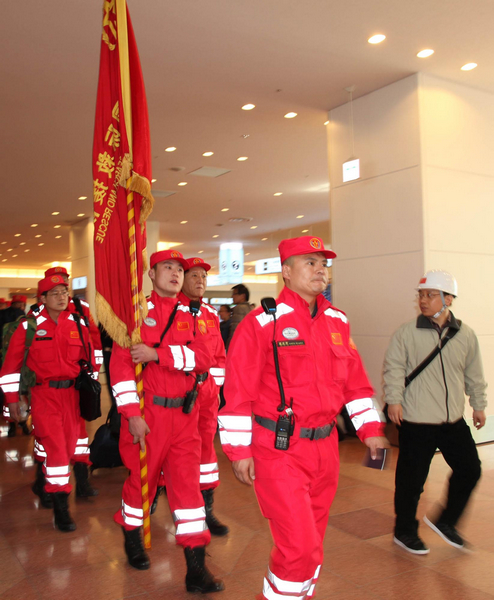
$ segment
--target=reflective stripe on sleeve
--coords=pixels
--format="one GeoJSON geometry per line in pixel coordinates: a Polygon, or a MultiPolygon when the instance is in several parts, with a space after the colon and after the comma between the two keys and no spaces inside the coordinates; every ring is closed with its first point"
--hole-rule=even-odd
{"type": "Polygon", "coordinates": [[[220,440],[222,445],[243,446],[247,446],[251,445],[252,439],[252,432],[231,432],[224,430],[220,430],[220,440]]]}
{"type": "Polygon", "coordinates": [[[11,374],[7,374],[0,378],[0,385],[4,393],[19,392],[20,373],[13,373],[11,374]]]}
{"type": "Polygon", "coordinates": [[[214,379],[216,385],[220,386],[224,384],[225,374],[225,369],[223,368],[216,368],[214,367],[210,369],[210,374],[214,379]]]}
{"type": "Polygon", "coordinates": [[[352,417],[352,422],[356,430],[360,429],[364,424],[368,423],[377,422],[381,422],[380,415],[376,409],[372,409],[359,414],[352,417]]]}
{"type": "Polygon", "coordinates": [[[234,416],[222,415],[218,417],[218,421],[220,430],[220,440],[222,444],[228,444],[234,446],[250,446],[252,439],[252,420],[250,416],[234,416]]]}
{"type": "Polygon", "coordinates": [[[175,345],[170,345],[169,348],[172,353],[172,354],[174,361],[174,368],[178,370],[182,370],[184,367],[184,359],[181,346],[175,345]]]}
{"type": "Polygon", "coordinates": [[[129,381],[124,381],[114,384],[112,388],[116,401],[118,407],[124,406],[130,404],[139,403],[139,399],[137,393],[136,383],[135,380],[127,380],[129,381]]]}
{"type": "Polygon", "coordinates": [[[372,398],[363,398],[361,399],[357,399],[347,403],[346,406],[347,411],[350,417],[358,413],[360,413],[366,410],[375,408],[372,398]]]}
{"type": "Polygon", "coordinates": [[[186,346],[182,346],[185,358],[185,364],[184,371],[192,371],[195,367],[195,352],[186,346]]]}
{"type": "Polygon", "coordinates": [[[251,431],[252,427],[252,418],[249,416],[237,416],[222,415],[218,417],[219,427],[228,430],[251,431]]]}

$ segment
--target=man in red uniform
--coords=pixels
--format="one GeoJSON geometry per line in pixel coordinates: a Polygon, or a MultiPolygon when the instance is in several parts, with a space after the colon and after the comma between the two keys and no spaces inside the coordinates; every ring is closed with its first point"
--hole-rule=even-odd
{"type": "MultiPolygon", "coordinates": [[[[70,458],[73,466],[76,483],[76,497],[82,498],[98,496],[98,490],[92,487],[88,480],[90,461],[89,454],[88,437],[85,420],[80,416],[79,423],[79,433],[74,456],[70,458]]],[[[51,508],[52,504],[51,497],[44,492],[44,476],[42,465],[47,454],[35,431],[34,456],[37,468],[35,481],[32,487],[32,491],[39,496],[41,505],[46,508],[51,508]]],[[[90,339],[94,357],[94,362],[93,366],[96,373],[99,373],[103,360],[101,340],[99,330],[94,321],[87,302],[80,300],[82,312],[89,324],[90,339]]],[[[61,277],[67,285],[70,277],[66,268],[57,266],[46,270],[44,274],[45,278],[57,275],[61,277]]],[[[75,314],[79,313],[73,299],[69,297],[67,310],[75,314]]],[[[36,317],[38,313],[35,308],[29,313],[36,317]]]]}
{"type": "Polygon", "coordinates": [[[274,542],[262,598],[269,600],[312,598],[323,560],[323,540],[330,508],[337,486],[339,465],[337,432],[334,426],[336,417],[345,403],[360,438],[368,446],[374,458],[378,448],[386,446],[381,419],[371,397],[373,393],[358,353],[350,337],[348,320],[344,313],[332,306],[322,294],[328,284],[327,259],[337,256],[331,251],[325,250],[321,238],[305,236],[282,241],[279,246],[285,286],[277,300],[275,316],[259,308],[248,314],[237,329],[228,353],[224,394],[226,402],[219,415],[220,435],[224,450],[231,461],[236,476],[242,482],[254,486],[262,513],[269,520],[274,542]]]}
{"type": "MultiPolygon", "coordinates": [[[[62,531],[74,531],[76,527],[68,511],[68,496],[71,490],[70,478],[70,460],[75,454],[79,430],[80,413],[78,392],[74,388],[75,380],[80,371],[79,361],[87,356],[83,346],[87,348],[90,337],[88,328],[80,320],[78,325],[74,314],[66,310],[69,299],[67,284],[61,276],[54,275],[39,281],[38,288],[42,305],[36,317],[36,331],[25,365],[36,373],[36,384],[32,391],[32,418],[37,437],[46,454],[42,469],[45,479],[44,492],[52,495],[55,515],[55,526],[62,531]]],[[[19,390],[20,372],[24,358],[27,321],[16,329],[11,339],[1,374],[1,383],[12,418],[19,421],[19,390]]]]}
{"type": "Polygon", "coordinates": [[[148,315],[141,328],[142,343],[132,346],[130,350],[114,345],[111,362],[112,382],[118,410],[121,415],[120,452],[123,462],[130,472],[123,488],[121,509],[113,517],[122,527],[125,539],[125,549],[130,565],[138,569],[148,569],[150,563],[142,545],[140,530],[143,523],[138,442],[143,449],[147,446],[149,497],[154,497],[160,472],[163,471],[170,506],[176,526],[176,543],[184,547],[187,564],[186,587],[188,591],[205,593],[221,591],[224,584],[213,577],[205,565],[205,546],[210,542],[210,533],[206,525],[204,503],[198,486],[201,442],[198,431],[198,406],[193,404],[197,389],[212,365],[210,338],[199,326],[193,336],[195,323],[188,306],[180,304],[177,297],[183,284],[184,270],[189,265],[180,252],[167,250],[151,255],[149,275],[153,284],[153,291],[148,302],[148,315]],[[145,418],[141,418],[134,372],[136,362],[146,364],[143,374],[145,418]]]}
{"type": "Polygon", "coordinates": [[[219,474],[217,458],[214,447],[214,438],[216,433],[219,402],[219,389],[224,384],[225,366],[225,350],[219,326],[219,319],[215,309],[202,301],[207,284],[207,273],[212,267],[198,257],[188,258],[189,269],[185,273],[183,288],[179,296],[180,302],[188,307],[191,301],[199,302],[201,315],[197,314],[196,321],[197,327],[205,329],[213,338],[211,346],[213,354],[213,363],[207,379],[202,386],[198,397],[199,409],[199,432],[202,441],[201,452],[200,477],[200,488],[204,499],[206,512],[206,522],[212,535],[223,536],[229,532],[228,527],[220,522],[213,513],[214,491],[219,485],[219,474]]]}

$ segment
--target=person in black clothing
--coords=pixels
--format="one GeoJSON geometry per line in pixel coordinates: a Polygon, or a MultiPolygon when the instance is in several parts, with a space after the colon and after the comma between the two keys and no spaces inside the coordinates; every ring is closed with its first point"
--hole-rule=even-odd
{"type": "Polygon", "coordinates": [[[220,323],[220,332],[224,343],[226,347],[229,336],[230,327],[231,323],[230,320],[232,313],[231,306],[224,304],[220,306],[218,313],[221,320],[220,323]]]}

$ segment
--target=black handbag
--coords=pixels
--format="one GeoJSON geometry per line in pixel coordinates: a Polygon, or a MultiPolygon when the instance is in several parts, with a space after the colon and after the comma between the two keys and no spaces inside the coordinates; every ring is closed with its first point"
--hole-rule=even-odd
{"type": "Polygon", "coordinates": [[[117,412],[116,408],[112,406],[109,412],[106,423],[98,428],[90,445],[90,459],[92,464],[91,470],[99,468],[113,468],[123,465],[119,451],[119,433],[117,427],[119,425],[120,417],[117,412]]]}
{"type": "MultiPolygon", "coordinates": [[[[84,420],[89,421],[95,420],[101,416],[101,383],[92,377],[94,370],[91,361],[91,346],[89,341],[87,349],[85,345],[78,316],[79,315],[75,315],[75,320],[79,333],[82,344],[86,353],[87,360],[80,360],[81,370],[75,381],[75,389],[79,391],[81,416],[84,420]]],[[[81,310],[81,315],[85,320],[88,327],[88,324],[81,310]]]]}

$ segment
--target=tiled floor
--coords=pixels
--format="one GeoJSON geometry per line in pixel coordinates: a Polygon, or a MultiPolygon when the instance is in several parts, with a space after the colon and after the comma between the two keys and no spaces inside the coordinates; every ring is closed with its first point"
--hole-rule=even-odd
{"type": "MultiPolygon", "coordinates": [[[[120,503],[120,491],[126,473],[124,468],[94,471],[93,483],[101,492],[95,500],[77,501],[71,497],[71,510],[78,527],[77,532],[66,534],[53,530],[51,511],[39,507],[30,487],[35,474],[31,461],[32,439],[19,434],[16,438],[0,437],[0,600],[45,600],[114,600],[123,598],[190,599],[184,588],[185,565],[182,551],[174,545],[174,527],[166,501],[162,496],[152,523],[151,569],[142,573],[126,565],[121,532],[111,518],[120,503]]],[[[458,551],[447,545],[424,525],[420,532],[432,551],[426,556],[409,555],[392,543],[393,511],[393,481],[397,450],[393,451],[389,470],[379,472],[360,466],[365,449],[356,439],[348,439],[340,444],[342,468],[339,489],[332,508],[325,543],[325,560],[317,594],[318,600],[437,600],[485,600],[494,598],[494,445],[481,446],[479,450],[483,464],[483,477],[459,528],[472,545],[471,552],[458,551]]],[[[253,491],[235,480],[228,462],[219,450],[222,484],[216,494],[216,513],[231,529],[229,537],[213,540],[208,549],[210,569],[225,580],[226,592],[201,597],[234,600],[252,600],[260,590],[271,544],[268,523],[261,517],[253,491]]],[[[429,479],[419,509],[420,518],[426,511],[433,512],[441,496],[449,469],[439,454],[433,462],[429,479]]],[[[94,423],[89,426],[92,433],[100,423],[94,423]]]]}

